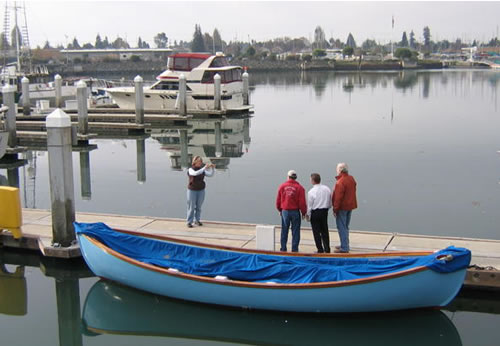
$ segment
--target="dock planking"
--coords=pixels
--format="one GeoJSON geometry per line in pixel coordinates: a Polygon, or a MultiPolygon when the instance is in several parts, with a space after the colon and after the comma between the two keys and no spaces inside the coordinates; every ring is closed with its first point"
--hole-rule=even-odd
{"type": "MultiPolygon", "coordinates": [[[[354,231],[350,232],[351,251],[355,253],[406,251],[438,250],[451,245],[469,248],[472,252],[471,267],[468,271],[465,283],[467,287],[477,289],[489,289],[496,290],[500,289],[500,271],[494,268],[500,268],[500,240],[481,239],[457,237],[444,237],[382,232],[354,231]]],[[[228,222],[205,221],[202,227],[188,228],[183,219],[89,213],[76,213],[76,222],[103,222],[112,227],[162,235],[206,243],[250,249],[256,249],[256,224],[228,222]]],[[[23,239],[15,240],[9,232],[0,233],[0,244],[6,247],[40,250],[44,256],[66,258],[79,257],[80,253],[77,245],[68,248],[52,247],[52,233],[51,212],[47,210],[33,209],[23,209],[23,239]]],[[[300,252],[312,253],[316,250],[311,229],[303,226],[301,234],[300,252]]],[[[330,229],[330,237],[332,246],[339,243],[336,229],[330,229]]],[[[280,227],[275,226],[275,248],[279,249],[280,227]]]]}

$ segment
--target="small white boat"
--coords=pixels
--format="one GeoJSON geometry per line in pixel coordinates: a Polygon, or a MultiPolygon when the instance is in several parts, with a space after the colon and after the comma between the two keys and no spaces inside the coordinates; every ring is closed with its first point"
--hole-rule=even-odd
{"type": "MultiPolygon", "coordinates": [[[[178,103],[177,98],[179,87],[179,78],[182,74],[186,77],[187,91],[186,105],[188,110],[209,110],[214,109],[214,77],[217,73],[221,78],[221,108],[225,110],[240,109],[243,105],[243,93],[242,70],[241,66],[231,66],[224,55],[220,53],[213,55],[198,53],[177,53],[168,58],[168,69],[159,75],[156,82],[150,86],[144,87],[144,109],[153,109],[175,110],[178,103]]],[[[135,87],[117,87],[104,89],[113,99],[120,108],[129,109],[135,109],[135,87]]]]}

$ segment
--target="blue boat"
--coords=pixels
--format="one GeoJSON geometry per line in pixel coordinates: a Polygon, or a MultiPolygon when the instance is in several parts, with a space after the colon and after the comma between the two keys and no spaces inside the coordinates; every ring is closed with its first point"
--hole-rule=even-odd
{"type": "Polygon", "coordinates": [[[303,312],[360,312],[383,311],[445,306],[454,298],[462,286],[471,255],[468,249],[451,247],[435,252],[376,253],[362,254],[310,254],[260,251],[210,245],[151,234],[113,229],[102,223],[74,223],[83,257],[96,276],[149,292],[174,298],[204,303],[255,309],[303,312]]]}

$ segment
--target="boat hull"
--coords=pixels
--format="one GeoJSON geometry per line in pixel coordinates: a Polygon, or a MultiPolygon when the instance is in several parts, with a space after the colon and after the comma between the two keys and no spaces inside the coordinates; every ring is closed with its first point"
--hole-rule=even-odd
{"type": "Polygon", "coordinates": [[[461,288],[465,275],[465,268],[451,273],[438,273],[424,267],[397,275],[385,276],[368,280],[349,280],[328,285],[264,285],[250,286],[236,282],[200,278],[193,275],[185,275],[154,270],[143,266],[138,262],[118,256],[108,249],[99,246],[97,242],[83,235],[78,234],[82,253],[90,268],[97,276],[121,283],[125,285],[160,295],[197,302],[255,309],[306,312],[361,312],[382,311],[444,306],[452,300],[461,288]]]}
{"type": "MultiPolygon", "coordinates": [[[[174,111],[178,110],[177,92],[168,92],[160,90],[153,90],[146,88],[144,90],[144,109],[150,109],[169,110],[174,111]]],[[[110,88],[105,90],[119,107],[123,109],[135,109],[135,92],[134,88],[124,88],[110,88]]],[[[213,95],[207,94],[195,94],[191,92],[186,92],[186,104],[187,110],[214,110],[214,99],[213,95]]],[[[221,100],[221,110],[237,110],[243,107],[243,96],[242,92],[225,93],[221,100]]]]}

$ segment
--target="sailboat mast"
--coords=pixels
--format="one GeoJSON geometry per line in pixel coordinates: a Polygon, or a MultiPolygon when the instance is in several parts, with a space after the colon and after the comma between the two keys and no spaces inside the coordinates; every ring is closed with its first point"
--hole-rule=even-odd
{"type": "Polygon", "coordinates": [[[20,33],[18,26],[17,13],[17,5],[15,1],[14,3],[14,7],[15,27],[15,37],[16,47],[17,67],[17,71],[21,71],[20,52],[19,32],[20,33]]]}

